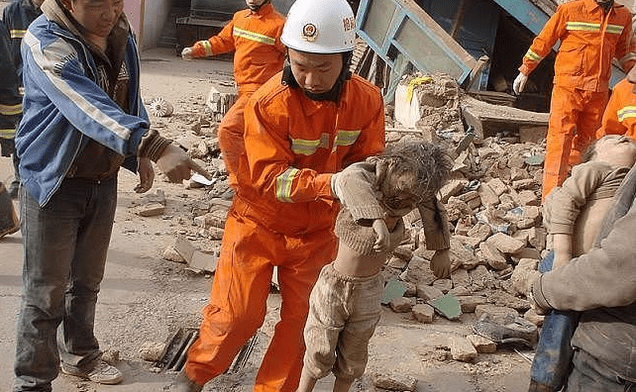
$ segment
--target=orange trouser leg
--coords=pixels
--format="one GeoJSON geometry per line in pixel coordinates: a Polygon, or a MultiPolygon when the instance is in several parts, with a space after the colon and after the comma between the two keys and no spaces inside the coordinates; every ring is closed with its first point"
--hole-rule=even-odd
{"type": "Polygon", "coordinates": [[[270,241],[274,240],[269,233],[247,220],[238,220],[232,207],[228,215],[219,261],[216,270],[209,303],[203,310],[204,319],[200,327],[200,335],[189,350],[185,371],[190,379],[201,385],[225,371],[248,339],[253,335],[263,322],[266,311],[266,301],[269,291],[273,268],[271,262],[270,241]]]}
{"type": "Polygon", "coordinates": [[[278,263],[278,279],[280,284],[282,300],[281,317],[258,372],[254,388],[254,392],[294,392],[298,387],[305,349],[303,337],[303,329],[307,317],[309,305],[309,296],[322,267],[328,263],[335,257],[336,245],[336,240],[331,231],[315,233],[301,238],[287,238],[286,259],[290,261],[278,263]]]}
{"type": "Polygon", "coordinates": [[[561,185],[567,175],[569,167],[569,157],[576,128],[577,121],[580,108],[579,104],[580,100],[576,90],[563,88],[564,87],[554,86],[552,96],[547,139],[543,177],[542,194],[543,201],[553,187],[561,185]]]}
{"type": "Polygon", "coordinates": [[[576,126],[576,133],[572,142],[572,148],[569,160],[570,167],[580,163],[580,158],[581,154],[596,138],[596,132],[600,127],[603,113],[609,98],[609,92],[595,92],[585,91],[581,93],[583,95],[581,109],[576,126]]]}
{"type": "Polygon", "coordinates": [[[239,162],[240,156],[244,153],[245,149],[243,135],[244,137],[244,109],[247,103],[249,95],[245,94],[240,96],[223,118],[219,126],[218,132],[219,144],[229,175],[230,186],[235,188],[238,183],[237,176],[237,172],[239,168],[239,162]]]}

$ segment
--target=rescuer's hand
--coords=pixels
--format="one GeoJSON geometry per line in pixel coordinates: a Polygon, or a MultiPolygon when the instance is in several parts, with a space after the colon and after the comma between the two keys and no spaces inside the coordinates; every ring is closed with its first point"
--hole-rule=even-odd
{"type": "Polygon", "coordinates": [[[528,78],[528,76],[522,73],[519,73],[517,77],[515,79],[513,83],[513,89],[514,93],[518,95],[524,90],[526,82],[527,82],[528,78]]]}
{"type": "Polygon", "coordinates": [[[192,53],[193,49],[190,47],[186,47],[182,50],[181,55],[181,57],[185,60],[192,60],[193,58],[192,53]]]}

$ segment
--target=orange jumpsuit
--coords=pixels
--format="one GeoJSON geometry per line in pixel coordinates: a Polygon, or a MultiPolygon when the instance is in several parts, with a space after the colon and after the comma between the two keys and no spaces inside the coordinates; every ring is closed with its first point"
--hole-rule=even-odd
{"type": "Polygon", "coordinates": [[[219,142],[227,168],[230,174],[230,184],[236,187],[236,179],[235,174],[238,169],[239,156],[244,152],[243,132],[244,128],[243,111],[248,97],[272,76],[277,73],[283,68],[285,49],[280,40],[285,18],[276,11],[271,3],[261,6],[256,12],[245,10],[235,13],[232,20],[225,26],[219,34],[206,40],[196,42],[193,47],[192,57],[206,57],[234,51],[234,76],[238,87],[239,99],[225,115],[218,129],[219,142]]]}
{"type": "Polygon", "coordinates": [[[384,109],[381,95],[377,88],[356,75],[346,81],[338,102],[311,100],[298,88],[281,83],[281,75],[276,75],[251,96],[245,110],[245,138],[246,154],[242,156],[239,168],[239,185],[227,218],[220,256],[208,305],[204,309],[200,335],[189,351],[185,370],[188,377],[200,385],[225,371],[241,348],[263,323],[273,267],[277,266],[282,300],[281,317],[257,375],[254,391],[295,391],[299,381],[304,351],[303,329],[308,311],[309,295],[321,269],[335,257],[337,242],[332,228],[340,206],[332,196],[330,182],[333,173],[352,163],[380,153],[384,147],[384,109]]]}
{"type": "Polygon", "coordinates": [[[602,118],[601,126],[597,132],[596,137],[598,139],[608,134],[626,135],[636,140],[636,97],[635,84],[631,83],[626,79],[624,79],[615,85],[602,118]]]}
{"type": "Polygon", "coordinates": [[[557,41],[561,42],[556,58],[554,84],[552,95],[543,179],[543,199],[552,188],[561,184],[567,176],[570,164],[578,164],[580,153],[595,137],[608,96],[612,60],[615,56],[626,73],[636,63],[636,45],[632,30],[631,13],[625,6],[615,4],[606,15],[602,8],[593,0],[575,0],[558,6],[556,13],[550,18],[525,55],[519,71],[526,75],[530,74],[544,57],[548,55],[557,41]]]}

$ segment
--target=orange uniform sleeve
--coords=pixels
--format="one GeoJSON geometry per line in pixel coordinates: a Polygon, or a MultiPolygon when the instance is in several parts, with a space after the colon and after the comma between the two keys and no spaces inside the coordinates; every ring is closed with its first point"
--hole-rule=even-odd
{"type": "Polygon", "coordinates": [[[566,20],[562,6],[559,6],[556,12],[548,21],[541,31],[535,38],[533,42],[523,58],[523,63],[518,70],[525,75],[529,75],[550,52],[556,43],[566,32],[566,20]]]}
{"type": "Polygon", "coordinates": [[[234,27],[234,20],[232,20],[216,35],[211,37],[207,40],[203,40],[196,42],[193,46],[192,57],[196,58],[203,57],[208,57],[233,51],[235,50],[233,33],[234,27]]]}
{"type": "Polygon", "coordinates": [[[619,61],[621,67],[625,73],[628,73],[631,68],[636,64],[636,39],[634,36],[633,27],[630,19],[623,28],[623,29],[615,50],[615,56],[619,61]]]}

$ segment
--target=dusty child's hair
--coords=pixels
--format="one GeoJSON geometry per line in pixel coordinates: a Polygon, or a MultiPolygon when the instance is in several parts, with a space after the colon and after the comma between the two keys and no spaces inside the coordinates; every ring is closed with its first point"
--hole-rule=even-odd
{"type": "Polygon", "coordinates": [[[388,162],[389,172],[388,170],[387,175],[410,178],[411,180],[395,184],[399,187],[403,187],[402,191],[417,195],[424,199],[432,197],[441,187],[446,179],[449,177],[452,166],[452,162],[448,154],[439,146],[426,142],[401,142],[391,145],[389,145],[380,156],[380,159],[388,162]]]}

